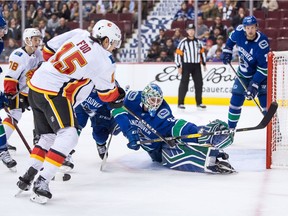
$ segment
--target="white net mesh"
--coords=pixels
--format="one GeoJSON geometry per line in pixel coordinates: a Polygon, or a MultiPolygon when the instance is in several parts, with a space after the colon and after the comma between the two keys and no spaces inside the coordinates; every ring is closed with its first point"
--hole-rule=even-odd
{"type": "Polygon", "coordinates": [[[271,140],[272,162],[271,167],[284,167],[288,168],[288,50],[283,52],[273,52],[274,56],[273,55],[272,79],[272,95],[268,95],[268,97],[272,97],[272,101],[276,101],[278,103],[278,107],[277,114],[273,117],[272,122],[271,140]]]}

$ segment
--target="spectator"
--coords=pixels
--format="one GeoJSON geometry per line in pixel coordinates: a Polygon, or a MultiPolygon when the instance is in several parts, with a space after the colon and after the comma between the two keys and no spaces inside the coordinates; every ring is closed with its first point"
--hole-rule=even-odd
{"type": "Polygon", "coordinates": [[[180,29],[181,28],[177,28],[176,27],[175,32],[172,38],[173,39],[174,47],[177,47],[179,43],[184,37],[183,37],[181,32],[180,29]]]}
{"type": "Polygon", "coordinates": [[[8,32],[6,36],[8,37],[6,38],[12,38],[16,40],[21,40],[21,34],[22,36],[21,29],[20,25],[19,25],[17,20],[14,18],[12,18],[9,23],[9,25],[8,32]]]}
{"type": "Polygon", "coordinates": [[[154,41],[155,42],[156,42],[161,46],[159,47],[164,47],[164,46],[166,42],[165,30],[162,28],[159,29],[159,34],[157,35],[154,41]]]}
{"type": "Polygon", "coordinates": [[[159,56],[159,44],[157,42],[153,42],[149,50],[148,49],[147,59],[146,57],[145,62],[155,62],[156,60],[159,56]]]}
{"type": "Polygon", "coordinates": [[[262,6],[262,10],[266,13],[269,11],[273,11],[277,10],[279,6],[278,7],[278,3],[277,0],[263,0],[262,6]]]}
{"type": "Polygon", "coordinates": [[[83,17],[88,18],[89,18],[90,14],[95,13],[96,13],[96,2],[94,1],[84,1],[83,4],[84,4],[83,7],[83,17]]]}
{"type": "Polygon", "coordinates": [[[42,20],[39,20],[38,24],[38,28],[42,36],[43,39],[45,37],[45,33],[47,29],[48,30],[46,26],[46,22],[43,18],[42,20]]]}
{"type": "Polygon", "coordinates": [[[8,23],[10,21],[12,17],[10,11],[8,10],[3,10],[3,17],[8,23]]]}
{"type": "Polygon", "coordinates": [[[197,23],[198,27],[197,32],[198,30],[197,35],[197,36],[201,41],[204,36],[206,31],[209,31],[209,29],[203,22],[203,18],[202,16],[198,16],[197,19],[197,23]]]}
{"type": "MultiPolygon", "coordinates": [[[[214,23],[209,29],[211,35],[213,35],[213,32],[215,35],[214,30],[216,28],[218,28],[220,31],[220,35],[224,36],[225,41],[226,40],[227,32],[227,26],[223,24],[221,19],[218,15],[215,19],[214,23]]],[[[216,39],[218,35],[216,35],[215,38],[216,39]]]]}
{"type": "Polygon", "coordinates": [[[52,13],[51,16],[52,17],[48,20],[47,24],[47,28],[50,29],[48,30],[54,33],[56,29],[56,28],[60,26],[59,22],[59,18],[58,18],[56,13],[52,13]]]}
{"type": "Polygon", "coordinates": [[[87,30],[91,33],[93,28],[95,24],[95,22],[92,18],[92,20],[90,20],[89,25],[87,28],[87,30]]]}
{"type": "Polygon", "coordinates": [[[47,20],[51,18],[51,17],[54,12],[54,8],[51,7],[51,5],[50,1],[45,1],[45,3],[43,11],[44,16],[48,19],[47,20]]]}
{"type": "Polygon", "coordinates": [[[17,20],[21,20],[21,11],[19,10],[17,2],[13,2],[12,7],[11,14],[13,18],[17,20]]]}
{"type": "Polygon", "coordinates": [[[111,0],[100,0],[97,2],[96,9],[97,7],[96,13],[102,14],[111,13],[113,9],[112,6],[113,6],[111,0]]]}
{"type": "Polygon", "coordinates": [[[47,30],[45,31],[45,35],[43,39],[43,45],[44,47],[47,43],[52,37],[51,32],[47,30]]]}
{"type": "Polygon", "coordinates": [[[213,62],[222,62],[221,56],[222,52],[222,49],[221,48],[217,48],[217,49],[214,56],[211,60],[213,62]]]}
{"type": "Polygon", "coordinates": [[[67,4],[65,3],[61,5],[63,6],[62,7],[59,13],[59,17],[62,18],[62,17],[67,21],[71,20],[70,19],[71,12],[67,4]]]}
{"type": "Polygon", "coordinates": [[[27,10],[25,20],[25,28],[32,28],[33,27],[33,23],[32,12],[29,10],[27,10]]]}
{"type": "Polygon", "coordinates": [[[34,19],[33,20],[33,27],[36,28],[39,26],[39,21],[41,20],[45,20],[45,23],[47,23],[47,18],[44,16],[43,11],[41,7],[39,7],[36,12],[36,15],[34,19]]]}
{"type": "Polygon", "coordinates": [[[65,17],[64,19],[63,17],[59,19],[59,26],[55,29],[54,36],[56,36],[64,33],[71,30],[70,29],[66,24],[66,22],[65,17]]]}
{"type": "Polygon", "coordinates": [[[172,59],[168,57],[167,52],[165,49],[164,49],[160,50],[160,52],[159,57],[156,58],[156,62],[173,62],[173,57],[172,59]]]}
{"type": "Polygon", "coordinates": [[[233,16],[231,23],[231,25],[232,25],[234,29],[240,24],[242,24],[243,20],[245,16],[245,9],[242,7],[241,6],[238,10],[238,11],[237,15],[233,16]]]}
{"type": "Polygon", "coordinates": [[[214,58],[216,54],[216,50],[220,48],[222,50],[225,46],[224,41],[224,37],[221,35],[220,35],[217,37],[216,44],[212,46],[209,50],[207,54],[207,60],[213,59],[214,58]]]}
{"type": "Polygon", "coordinates": [[[3,63],[8,63],[9,61],[9,57],[13,51],[19,47],[15,39],[11,38],[9,38],[8,41],[8,46],[4,47],[4,48],[1,54],[0,61],[3,63]]]}
{"type": "MultiPolygon", "coordinates": [[[[217,38],[220,34],[221,36],[221,32],[220,28],[216,27],[213,31],[213,32],[214,33],[210,34],[209,39],[212,40],[213,44],[213,45],[217,43],[217,38]]],[[[225,41],[225,38],[224,39],[225,41]]]]}
{"type": "Polygon", "coordinates": [[[122,0],[115,0],[113,6],[113,13],[117,14],[122,13],[123,7],[124,9],[124,4],[122,0]]]}
{"type": "Polygon", "coordinates": [[[173,19],[173,20],[178,21],[184,21],[188,19],[188,14],[187,5],[184,1],[181,5],[181,7],[176,13],[173,19]]]}
{"type": "MultiPolygon", "coordinates": [[[[168,38],[166,41],[165,46],[163,49],[167,52],[167,57],[172,61],[174,60],[174,56],[176,48],[173,43],[173,39],[172,38],[168,38]]],[[[161,56],[161,53],[160,54],[161,56]]]]}
{"type": "Polygon", "coordinates": [[[71,11],[70,20],[73,21],[79,22],[79,3],[76,1],[73,2],[73,8],[72,6],[71,11]]]}
{"type": "Polygon", "coordinates": [[[222,9],[222,20],[230,20],[232,18],[234,11],[235,3],[233,2],[230,1],[232,0],[225,0],[225,3],[222,9]]]}
{"type": "Polygon", "coordinates": [[[209,2],[204,3],[201,7],[201,11],[203,12],[203,16],[204,20],[214,20],[216,17],[221,15],[217,5],[214,0],[210,0],[209,2]]]}

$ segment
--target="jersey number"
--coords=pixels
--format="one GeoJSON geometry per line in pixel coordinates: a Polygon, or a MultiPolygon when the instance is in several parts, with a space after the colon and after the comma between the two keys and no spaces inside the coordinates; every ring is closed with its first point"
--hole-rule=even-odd
{"type": "Polygon", "coordinates": [[[70,54],[62,60],[60,61],[61,56],[67,52],[75,46],[73,43],[67,43],[69,44],[65,44],[59,52],[57,52],[55,59],[52,60],[53,66],[61,73],[69,75],[70,74],[74,73],[76,69],[76,67],[75,63],[79,63],[77,64],[81,67],[86,66],[87,62],[82,54],[79,50],[77,50],[70,54]]]}
{"type": "Polygon", "coordinates": [[[18,67],[18,63],[11,61],[9,61],[9,69],[16,71],[18,67]]]}

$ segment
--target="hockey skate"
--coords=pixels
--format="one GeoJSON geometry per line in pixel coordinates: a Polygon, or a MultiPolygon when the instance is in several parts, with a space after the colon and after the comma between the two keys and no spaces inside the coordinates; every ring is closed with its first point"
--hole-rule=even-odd
{"type": "Polygon", "coordinates": [[[9,144],[7,144],[7,147],[10,152],[16,152],[17,148],[16,147],[9,144]]]}
{"type": "Polygon", "coordinates": [[[24,175],[19,177],[19,181],[17,182],[17,186],[18,186],[20,190],[19,191],[15,196],[16,197],[24,191],[28,191],[30,188],[33,181],[35,177],[38,172],[37,170],[32,167],[30,167],[26,172],[24,175]]]}
{"type": "Polygon", "coordinates": [[[40,175],[36,180],[34,183],[33,192],[34,193],[30,196],[30,200],[37,203],[44,204],[50,199],[52,198],[52,194],[50,192],[49,187],[49,183],[45,178],[40,175]]]}
{"type": "Polygon", "coordinates": [[[76,150],[72,150],[65,159],[61,167],[60,166],[60,170],[64,173],[67,173],[71,171],[74,167],[73,158],[72,160],[72,155],[75,151],[76,150]]]}
{"type": "MultiPolygon", "coordinates": [[[[105,146],[106,143],[102,145],[97,144],[97,148],[99,156],[102,160],[103,160],[106,150],[106,144],[105,146]]],[[[108,154],[107,155],[108,157],[108,154]]]]}
{"type": "Polygon", "coordinates": [[[12,172],[16,172],[17,171],[16,168],[17,162],[13,159],[12,159],[10,154],[8,150],[0,152],[0,158],[6,167],[10,169],[12,172]]]}

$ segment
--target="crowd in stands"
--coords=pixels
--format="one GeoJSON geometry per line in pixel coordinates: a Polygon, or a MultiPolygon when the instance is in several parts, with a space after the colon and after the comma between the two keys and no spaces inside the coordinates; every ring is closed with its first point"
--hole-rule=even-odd
{"type": "MultiPolygon", "coordinates": [[[[151,46],[147,53],[146,62],[174,62],[174,52],[178,44],[187,34],[185,30],[186,26],[190,23],[194,23],[194,19],[197,19],[197,36],[205,46],[208,61],[220,61],[217,57],[230,32],[242,23],[243,18],[248,15],[249,1],[231,0],[198,0],[198,14],[195,16],[194,0],[188,0],[183,2],[175,15],[170,29],[160,29],[159,34],[155,39],[151,41],[151,46]],[[213,47],[213,52],[209,50],[213,47]]],[[[43,37],[43,44],[54,36],[61,34],[75,28],[79,27],[79,2],[75,0],[57,0],[53,1],[35,0],[27,0],[25,4],[25,28],[34,27],[38,28],[41,32],[43,37]]],[[[82,9],[83,19],[83,28],[91,31],[96,21],[102,18],[113,20],[118,25],[123,32],[124,40],[128,31],[132,34],[131,28],[137,27],[137,0],[84,0],[82,9]],[[123,24],[119,16],[125,14],[131,15],[131,22],[123,24]],[[111,15],[118,15],[118,20],[111,15]]],[[[0,0],[0,11],[8,24],[8,34],[3,38],[5,43],[5,48],[0,57],[0,62],[7,62],[9,56],[13,49],[17,48],[22,45],[21,18],[21,1],[15,1],[0,0]]],[[[282,8],[278,4],[281,0],[259,0],[253,2],[254,12],[263,12],[266,18],[268,13],[282,8]]],[[[149,11],[157,1],[142,0],[142,18],[145,19],[149,11]]],[[[263,20],[259,20],[259,27],[262,32],[261,25],[263,20]]],[[[237,61],[237,49],[235,55],[233,60],[237,61]]],[[[274,37],[267,33],[270,40],[274,37]]],[[[271,30],[271,34],[276,34],[277,32],[271,30]]],[[[265,34],[270,29],[265,29],[265,34]]],[[[274,39],[271,44],[276,43],[274,39]]],[[[255,15],[258,19],[260,16],[255,15]]]]}
{"type": "MultiPolygon", "coordinates": [[[[35,27],[41,31],[44,43],[54,36],[61,34],[75,28],[79,27],[79,1],[73,0],[53,0],[48,1],[40,0],[27,0],[25,3],[25,28],[35,27]]],[[[84,0],[82,9],[83,19],[83,28],[91,31],[96,21],[104,17],[98,17],[95,15],[124,14],[132,14],[132,27],[137,24],[138,0],[84,0]]],[[[8,23],[8,34],[3,38],[5,43],[5,48],[0,57],[0,62],[7,62],[9,56],[13,49],[17,48],[22,45],[21,18],[22,18],[21,11],[21,1],[15,1],[0,0],[0,12],[8,23]]],[[[144,0],[142,3],[142,17],[145,19],[148,13],[147,7],[148,9],[155,1],[144,0]]]]}
{"type": "MultiPolygon", "coordinates": [[[[171,55],[167,55],[173,51],[175,51],[180,40],[187,35],[185,28],[189,24],[194,22],[195,17],[197,17],[197,38],[204,44],[207,57],[207,61],[217,62],[221,61],[220,56],[224,47],[226,40],[229,35],[238,25],[242,23],[244,17],[249,15],[249,1],[231,0],[218,0],[198,1],[198,14],[195,16],[194,0],[183,1],[183,2],[175,15],[170,29],[159,29],[159,35],[151,42],[152,45],[147,54],[146,62],[152,62],[167,61],[173,62],[175,58],[171,55]],[[174,45],[168,48],[165,42],[167,40],[174,45]],[[168,57],[162,58],[165,54],[168,57]]],[[[253,12],[263,12],[266,17],[268,13],[272,11],[277,11],[279,7],[277,0],[261,0],[257,1],[253,1],[253,12]]],[[[238,61],[237,47],[233,52],[233,61],[238,61]]],[[[288,14],[288,7],[286,13],[288,14]]],[[[272,40],[274,38],[268,38],[272,40]]],[[[261,31],[264,30],[260,28],[261,31]]]]}

